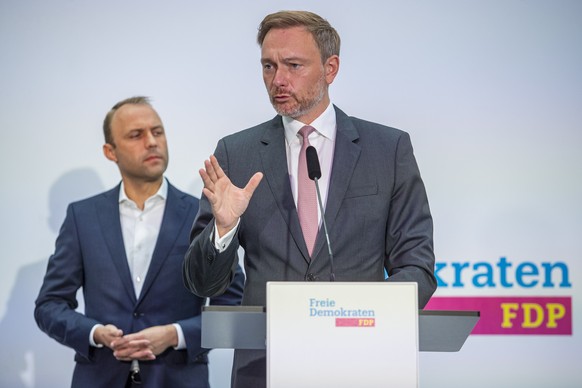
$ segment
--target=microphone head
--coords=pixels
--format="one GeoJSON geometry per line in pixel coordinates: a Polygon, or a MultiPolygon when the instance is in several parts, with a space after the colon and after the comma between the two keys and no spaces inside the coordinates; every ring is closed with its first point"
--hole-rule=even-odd
{"type": "Polygon", "coordinates": [[[306,159],[307,165],[308,175],[311,180],[319,179],[321,176],[321,170],[316,149],[312,146],[308,146],[306,150],[306,159]]]}

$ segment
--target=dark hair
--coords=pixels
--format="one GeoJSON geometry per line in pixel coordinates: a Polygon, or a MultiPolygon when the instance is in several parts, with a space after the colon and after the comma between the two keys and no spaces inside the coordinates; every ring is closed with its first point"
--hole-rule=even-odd
{"type": "Polygon", "coordinates": [[[280,11],[266,16],[261,23],[258,30],[257,41],[261,48],[267,34],[271,29],[286,28],[301,26],[306,28],[312,35],[319,49],[321,57],[322,63],[334,54],[339,56],[341,40],[338,33],[328,22],[320,16],[314,13],[306,11],[280,11]]]}
{"type": "Polygon", "coordinates": [[[115,145],[113,141],[111,127],[111,123],[114,115],[119,108],[125,105],[130,104],[138,104],[151,106],[149,97],[141,96],[135,96],[123,100],[116,103],[106,115],[103,124],[103,130],[105,142],[112,145],[115,145]]]}

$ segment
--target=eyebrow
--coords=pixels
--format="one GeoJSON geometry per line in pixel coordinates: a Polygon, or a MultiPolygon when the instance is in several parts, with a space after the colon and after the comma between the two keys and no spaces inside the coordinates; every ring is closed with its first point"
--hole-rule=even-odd
{"type": "MultiPolygon", "coordinates": [[[[302,57],[296,56],[292,57],[287,57],[282,59],[282,62],[285,63],[300,61],[305,62],[307,61],[307,59],[302,57]]],[[[269,58],[261,58],[261,63],[274,62],[276,62],[275,61],[269,58]]]]}
{"type": "Polygon", "coordinates": [[[157,125],[148,129],[140,127],[138,128],[133,128],[128,131],[128,133],[136,131],[157,130],[155,129],[164,129],[164,126],[162,125],[157,125]]]}

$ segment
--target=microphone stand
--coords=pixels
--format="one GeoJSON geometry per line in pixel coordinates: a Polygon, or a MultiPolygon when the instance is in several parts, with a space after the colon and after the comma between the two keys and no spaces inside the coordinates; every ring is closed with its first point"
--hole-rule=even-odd
{"type": "Polygon", "coordinates": [[[328,251],[330,262],[330,280],[331,282],[335,281],[334,263],[333,256],[330,243],[329,236],[326,223],[324,211],[322,203],[320,191],[318,183],[318,178],[314,177],[313,179],[316,185],[317,197],[320,210],[327,244],[328,251]]]}

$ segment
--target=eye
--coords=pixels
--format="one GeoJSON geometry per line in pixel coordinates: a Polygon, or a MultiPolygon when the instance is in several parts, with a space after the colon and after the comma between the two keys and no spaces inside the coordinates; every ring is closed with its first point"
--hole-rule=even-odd
{"type": "Polygon", "coordinates": [[[160,136],[161,136],[165,133],[164,132],[163,128],[157,128],[152,131],[152,134],[157,137],[160,136]]]}
{"type": "Polygon", "coordinates": [[[269,71],[273,69],[273,68],[272,64],[268,63],[264,63],[263,66],[263,70],[265,71],[269,71]]]}

